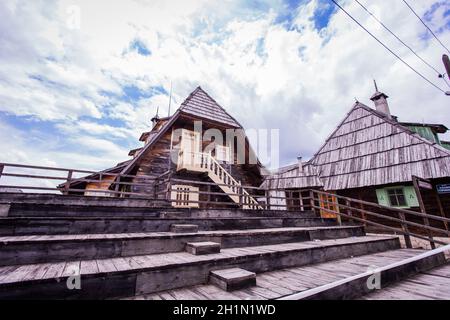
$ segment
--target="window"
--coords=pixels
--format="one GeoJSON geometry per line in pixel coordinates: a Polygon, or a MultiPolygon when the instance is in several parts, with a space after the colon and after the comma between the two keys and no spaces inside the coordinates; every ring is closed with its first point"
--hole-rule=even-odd
{"type": "Polygon", "coordinates": [[[415,190],[413,186],[399,186],[395,187],[389,187],[381,189],[377,189],[376,191],[378,202],[381,205],[391,207],[402,207],[404,208],[419,207],[419,205],[415,190]]]}
{"type": "Polygon", "coordinates": [[[230,148],[226,146],[216,145],[215,150],[216,156],[217,161],[230,162],[230,148]]]}
{"type": "Polygon", "coordinates": [[[403,188],[392,188],[394,189],[389,189],[387,190],[389,201],[391,206],[396,207],[403,207],[407,206],[407,204],[403,188]]]}

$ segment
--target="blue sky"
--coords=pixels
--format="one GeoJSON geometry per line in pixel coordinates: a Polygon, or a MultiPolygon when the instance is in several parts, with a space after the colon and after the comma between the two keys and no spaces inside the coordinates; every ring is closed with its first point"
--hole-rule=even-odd
{"type": "MultiPolygon", "coordinates": [[[[127,159],[128,150],[138,147],[140,133],[149,129],[151,118],[159,107],[160,115],[168,115],[169,87],[173,85],[172,113],[193,89],[200,85],[247,128],[280,128],[280,165],[291,163],[300,155],[309,158],[350,108],[355,98],[370,105],[368,99],[373,92],[372,78],[376,78],[381,86],[391,97],[391,111],[406,121],[450,122],[448,100],[389,55],[335,7],[329,0],[268,1],[232,1],[212,2],[203,0],[135,2],[110,2],[103,0],[77,2],[78,17],[73,15],[73,1],[65,0],[39,1],[6,0],[0,3],[0,129],[3,135],[0,144],[0,161],[30,163],[97,169],[108,167],[127,159]],[[423,101],[431,109],[426,113],[421,106],[423,101]]],[[[417,19],[406,11],[401,1],[395,2],[361,0],[400,36],[436,66],[441,67],[442,48],[432,39],[417,19]]],[[[446,44],[450,44],[450,5],[445,1],[426,0],[413,5],[446,44]]],[[[352,0],[341,0],[342,5],[404,58],[444,89],[444,84],[381,29],[352,0]]]]}

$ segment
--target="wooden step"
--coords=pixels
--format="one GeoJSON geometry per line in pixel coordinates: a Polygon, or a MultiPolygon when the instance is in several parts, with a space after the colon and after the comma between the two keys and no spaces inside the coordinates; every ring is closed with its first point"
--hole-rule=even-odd
{"type": "Polygon", "coordinates": [[[174,233],[197,233],[199,229],[198,225],[188,224],[174,224],[170,226],[170,231],[174,233]]]}
{"type": "Polygon", "coordinates": [[[391,284],[415,275],[420,272],[424,272],[446,263],[444,252],[440,251],[429,251],[381,267],[377,266],[371,270],[337,281],[309,290],[284,297],[283,300],[333,300],[354,299],[367,294],[382,290],[391,284]]]}
{"type": "Polygon", "coordinates": [[[228,291],[232,291],[247,288],[256,285],[256,273],[252,272],[239,268],[230,268],[227,269],[211,271],[209,280],[211,284],[215,285],[223,290],[228,291]]]}
{"type": "Polygon", "coordinates": [[[389,237],[366,236],[334,240],[315,241],[244,248],[223,249],[220,253],[203,256],[196,256],[183,252],[109,259],[87,260],[17,266],[0,267],[0,299],[21,299],[25,298],[42,299],[54,298],[61,299],[102,299],[138,295],[207,283],[210,271],[234,267],[241,268],[258,273],[305,265],[390,250],[400,248],[399,237],[389,237]],[[81,274],[81,290],[68,290],[66,281],[75,274],[81,274]]]}
{"type": "Polygon", "coordinates": [[[284,228],[239,230],[203,231],[188,234],[180,233],[159,232],[139,233],[61,235],[12,236],[0,237],[0,250],[2,257],[0,261],[0,266],[64,261],[76,259],[84,260],[123,257],[184,251],[186,242],[200,242],[209,241],[221,243],[221,248],[230,248],[256,246],[307,241],[317,239],[347,238],[348,237],[365,235],[363,227],[353,226],[334,226],[330,227],[284,228]]]}
{"type": "Polygon", "coordinates": [[[196,255],[204,255],[211,254],[220,253],[221,249],[221,247],[220,243],[212,242],[191,242],[186,244],[186,251],[191,254],[196,255]]]}
{"type": "Polygon", "coordinates": [[[199,226],[199,230],[242,230],[266,228],[297,227],[330,226],[337,225],[335,219],[278,217],[257,217],[235,218],[173,218],[121,217],[97,217],[93,218],[85,217],[41,217],[11,218],[0,218],[0,236],[41,235],[86,234],[117,233],[167,232],[170,231],[170,226],[174,224],[194,224],[199,226]]]}
{"type": "MultiPolygon", "coordinates": [[[[279,299],[293,294],[310,290],[362,273],[374,266],[381,268],[390,264],[419,255],[425,251],[422,250],[399,249],[352,257],[314,264],[288,268],[260,273],[257,273],[256,286],[229,292],[224,291],[213,285],[208,284],[185,287],[181,289],[175,289],[149,294],[128,297],[129,300],[165,300],[169,298],[173,300],[256,300],[279,299]]],[[[373,296],[369,294],[368,299],[373,296]]],[[[377,295],[378,291],[373,295],[377,295]]]]}
{"type": "Polygon", "coordinates": [[[374,291],[360,298],[364,300],[446,300],[450,300],[450,263],[445,264],[427,271],[423,271],[416,275],[408,278],[397,283],[392,284],[380,290],[374,291]]]}

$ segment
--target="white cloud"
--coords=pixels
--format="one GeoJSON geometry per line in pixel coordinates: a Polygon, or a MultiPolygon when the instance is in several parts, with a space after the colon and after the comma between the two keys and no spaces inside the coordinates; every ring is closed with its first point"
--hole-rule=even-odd
{"type": "MultiPolygon", "coordinates": [[[[340,11],[333,15],[327,28],[317,31],[314,27],[313,14],[324,3],[314,0],[305,2],[293,15],[292,28],[276,23],[279,12],[286,9],[282,1],[270,1],[271,9],[264,12],[250,10],[247,3],[240,1],[211,2],[207,1],[76,1],[81,10],[81,30],[70,30],[67,25],[67,9],[74,1],[32,1],[11,0],[0,2],[0,111],[17,116],[30,116],[35,119],[56,122],[60,130],[67,135],[66,142],[78,151],[73,154],[60,154],[44,145],[39,145],[49,161],[59,163],[63,161],[86,168],[98,168],[102,159],[92,156],[94,146],[107,155],[103,168],[125,159],[128,147],[137,147],[140,132],[148,129],[150,120],[159,105],[161,117],[167,114],[168,96],[163,92],[134,101],[120,99],[123,86],[134,86],[147,93],[155,87],[162,87],[168,92],[172,81],[174,86],[172,112],[198,84],[205,89],[247,128],[281,128],[281,163],[295,161],[295,155],[311,156],[353,104],[355,97],[369,105],[368,97],[373,93],[372,79],[376,78],[381,89],[391,96],[391,112],[405,121],[420,121],[450,124],[449,98],[439,93],[393,57],[340,11]],[[152,54],[145,56],[129,50],[130,44],[138,38],[152,54]],[[125,124],[122,128],[108,122],[120,121],[125,124]]],[[[361,0],[403,39],[434,65],[442,69],[442,48],[426,35],[423,25],[409,12],[402,2],[361,0]]],[[[445,88],[442,82],[353,2],[345,0],[346,8],[366,26],[422,73],[445,88]]],[[[19,161],[47,161],[26,148],[21,151],[8,150],[2,157],[10,157],[19,161]]],[[[449,23],[442,7],[434,12],[430,24],[436,30],[449,23]]],[[[425,0],[413,5],[422,14],[430,9],[435,1],[425,0]]],[[[450,32],[448,27],[439,35],[444,43],[450,43],[450,32]]],[[[26,135],[26,128],[13,133],[5,132],[1,135],[26,135]]],[[[6,150],[9,146],[1,143],[0,150],[6,150]]]]}

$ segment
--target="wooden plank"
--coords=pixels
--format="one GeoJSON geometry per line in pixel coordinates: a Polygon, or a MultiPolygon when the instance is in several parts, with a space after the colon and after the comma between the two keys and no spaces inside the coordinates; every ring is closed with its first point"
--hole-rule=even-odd
{"type": "Polygon", "coordinates": [[[36,266],[38,267],[36,268],[29,273],[28,273],[26,277],[27,279],[38,280],[42,279],[46,273],[49,268],[50,268],[51,264],[41,264],[36,266]]]}
{"type": "Polygon", "coordinates": [[[275,283],[266,279],[257,278],[257,287],[261,287],[261,288],[270,290],[282,296],[291,294],[295,292],[294,290],[282,287],[279,283],[275,283]]]}
{"type": "Polygon", "coordinates": [[[62,275],[64,271],[66,264],[66,262],[61,262],[59,263],[52,263],[47,270],[43,278],[60,278],[62,275]]]}
{"type": "Polygon", "coordinates": [[[100,273],[106,273],[113,272],[117,271],[117,269],[111,260],[112,259],[97,259],[96,261],[100,273]]]}
{"type": "Polygon", "coordinates": [[[123,271],[132,269],[129,264],[128,261],[123,258],[115,258],[111,260],[114,265],[118,271],[123,271]]]}
{"type": "Polygon", "coordinates": [[[94,274],[99,272],[98,265],[96,260],[90,260],[86,261],[81,261],[80,268],[80,273],[81,275],[90,274],[94,274]]]}
{"type": "Polygon", "coordinates": [[[61,276],[63,277],[67,277],[72,276],[75,274],[80,274],[80,267],[81,261],[70,261],[72,262],[67,262],[65,266],[61,276]]]}
{"type": "Polygon", "coordinates": [[[18,268],[11,272],[4,278],[2,279],[2,283],[8,283],[19,282],[23,281],[26,277],[28,273],[32,272],[40,266],[38,265],[22,265],[24,266],[19,266],[18,268]]]}

